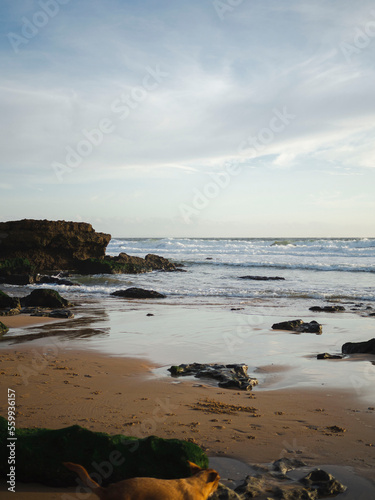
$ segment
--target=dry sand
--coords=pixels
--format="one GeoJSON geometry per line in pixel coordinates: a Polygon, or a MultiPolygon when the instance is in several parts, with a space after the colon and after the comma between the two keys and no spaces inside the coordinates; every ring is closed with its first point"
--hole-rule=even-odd
{"type": "MultiPolygon", "coordinates": [[[[7,387],[16,390],[17,427],[39,427],[58,428],[78,424],[92,430],[143,437],[152,434],[167,438],[190,439],[203,447],[209,456],[223,456],[235,458],[251,464],[271,462],[281,457],[296,457],[311,465],[333,464],[354,467],[359,474],[372,479],[375,465],[375,437],[374,424],[375,410],[366,403],[356,399],[352,390],[340,391],[323,388],[316,390],[292,390],[240,392],[217,388],[197,379],[174,379],[170,377],[160,378],[153,373],[154,366],[148,360],[112,357],[92,352],[65,350],[60,348],[45,354],[43,348],[32,349],[28,347],[0,351],[0,370],[2,385],[0,400],[0,414],[6,416],[7,387]]],[[[60,494],[75,490],[51,489],[38,486],[17,484],[17,499],[42,500],[62,499],[60,494]]],[[[1,499],[14,498],[3,483],[0,488],[1,499]]]]}

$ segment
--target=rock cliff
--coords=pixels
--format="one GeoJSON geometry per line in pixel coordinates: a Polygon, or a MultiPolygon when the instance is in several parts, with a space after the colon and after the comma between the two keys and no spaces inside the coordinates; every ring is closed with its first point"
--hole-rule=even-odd
{"type": "Polygon", "coordinates": [[[24,219],[19,221],[13,221],[0,223],[0,261],[17,260],[22,268],[22,259],[27,259],[31,265],[32,271],[39,272],[47,270],[76,269],[77,262],[90,258],[103,258],[108,244],[111,238],[110,234],[97,233],[90,224],[78,222],[35,220],[24,219]]]}

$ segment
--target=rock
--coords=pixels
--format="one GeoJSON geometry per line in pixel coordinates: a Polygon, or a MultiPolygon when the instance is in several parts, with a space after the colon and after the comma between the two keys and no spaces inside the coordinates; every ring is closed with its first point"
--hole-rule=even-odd
{"type": "Polygon", "coordinates": [[[265,481],[263,477],[247,476],[244,482],[234,489],[236,493],[243,495],[244,498],[253,498],[264,494],[265,481]]]}
{"type": "Polygon", "coordinates": [[[293,484],[289,485],[285,485],[282,487],[275,487],[274,492],[275,497],[281,500],[314,500],[318,499],[318,493],[315,491],[308,490],[300,486],[296,486],[293,484]]]}
{"type": "Polygon", "coordinates": [[[147,266],[148,265],[153,270],[174,271],[176,270],[176,265],[172,263],[167,259],[157,255],[153,254],[149,254],[145,256],[145,261],[147,266]]]}
{"type": "Polygon", "coordinates": [[[21,309],[17,308],[12,308],[14,309],[9,309],[1,310],[0,312],[0,316],[13,316],[17,315],[21,313],[21,309]]]}
{"type": "Polygon", "coordinates": [[[81,274],[119,274],[123,273],[132,274],[136,274],[148,272],[156,270],[161,271],[182,271],[167,259],[153,254],[148,254],[144,259],[139,257],[131,256],[121,252],[117,257],[107,256],[103,259],[88,259],[79,263],[78,267],[81,274]]]}
{"type": "Polygon", "coordinates": [[[221,483],[219,483],[217,490],[208,498],[211,500],[241,500],[244,498],[238,494],[232,489],[228,488],[228,487],[221,483]]]}
{"type": "Polygon", "coordinates": [[[20,302],[19,298],[9,296],[9,295],[2,291],[0,291],[0,309],[4,309],[9,308],[11,309],[16,308],[20,308],[20,302]]]}
{"type": "Polygon", "coordinates": [[[1,322],[0,323],[0,335],[6,334],[9,330],[9,328],[1,322]]]}
{"type": "Polygon", "coordinates": [[[317,359],[342,359],[342,356],[340,355],[334,355],[327,353],[322,353],[317,355],[317,359]]]}
{"type": "Polygon", "coordinates": [[[39,284],[55,284],[69,286],[80,286],[80,284],[76,283],[73,282],[64,278],[62,278],[51,276],[45,275],[43,276],[37,276],[36,283],[39,284]]]}
{"type": "Polygon", "coordinates": [[[193,375],[197,378],[212,378],[219,381],[219,387],[246,390],[251,390],[254,386],[258,384],[258,380],[249,376],[247,372],[248,366],[244,364],[231,364],[227,365],[213,364],[204,364],[194,363],[192,364],[183,364],[176,366],[171,366],[168,370],[172,376],[182,376],[193,375]]]}
{"type": "Polygon", "coordinates": [[[292,331],[299,332],[303,332],[321,334],[322,332],[322,326],[314,320],[308,323],[304,323],[300,318],[296,320],[292,320],[278,323],[272,325],[272,329],[292,331]]]}
{"type": "Polygon", "coordinates": [[[90,258],[104,258],[105,250],[111,238],[110,234],[97,233],[89,223],[40,220],[25,220],[5,222],[0,223],[0,233],[7,235],[1,239],[0,254],[0,261],[8,261],[7,266],[0,265],[0,275],[33,274],[47,270],[64,269],[75,269],[78,261],[90,258]],[[14,269],[23,268],[17,273],[14,269]],[[24,260],[22,265],[19,259],[24,260]],[[11,265],[13,261],[13,271],[11,265]]]}
{"type": "Polygon", "coordinates": [[[314,306],[309,308],[310,311],[319,312],[328,312],[332,313],[337,312],[341,312],[345,311],[345,307],[337,305],[333,306],[326,306],[322,307],[318,306],[314,306]]]}
{"type": "Polygon", "coordinates": [[[70,319],[74,318],[74,314],[69,310],[63,309],[58,309],[48,312],[39,310],[32,313],[31,312],[31,316],[46,317],[54,318],[59,319],[70,319]]]}
{"type": "Polygon", "coordinates": [[[284,457],[274,462],[273,462],[272,466],[274,470],[280,472],[285,475],[288,471],[292,470],[306,466],[306,464],[302,461],[294,458],[290,459],[286,457],[284,457]]]}
{"type": "Polygon", "coordinates": [[[323,497],[336,495],[343,492],[348,488],[338,481],[330,474],[320,469],[315,469],[306,476],[300,480],[301,483],[310,489],[317,491],[319,497],[323,497]]]}
{"type": "Polygon", "coordinates": [[[62,297],[60,295],[57,291],[50,289],[38,289],[33,291],[27,296],[22,298],[21,301],[22,306],[27,307],[34,307],[57,308],[64,308],[72,306],[72,304],[62,297]]]}
{"type": "MultiPolygon", "coordinates": [[[[16,285],[22,286],[24,285],[33,284],[34,282],[34,277],[33,275],[25,274],[16,274],[12,275],[6,274],[7,275],[0,276],[0,283],[16,285]]],[[[5,266],[2,266],[2,263],[0,263],[0,272],[6,273],[10,272],[10,269],[5,266]]]]}
{"type": "MultiPolygon", "coordinates": [[[[38,428],[16,429],[17,447],[17,481],[35,483],[40,483],[51,486],[77,486],[76,475],[67,470],[61,463],[69,461],[83,465],[91,473],[95,472],[94,463],[99,464],[113,456],[113,471],[103,483],[116,482],[130,477],[143,476],[164,478],[168,479],[190,476],[190,471],[187,461],[193,462],[203,468],[208,468],[208,458],[199,446],[191,442],[174,439],[162,439],[155,436],[151,436],[141,439],[119,435],[111,435],[100,432],[93,432],[77,425],[55,430],[38,428]]],[[[1,477],[5,477],[9,473],[7,440],[8,436],[8,424],[6,419],[0,416],[0,469],[1,477]]]]}
{"type": "Polygon", "coordinates": [[[126,298],[144,299],[153,298],[165,298],[166,296],[162,294],[152,290],[147,290],[140,288],[132,287],[125,290],[119,290],[110,294],[113,296],[116,296],[126,298]]]}
{"type": "Polygon", "coordinates": [[[285,280],[285,278],[284,277],[274,276],[276,277],[260,276],[255,276],[251,275],[249,276],[240,276],[239,279],[243,279],[261,281],[268,281],[285,280]]]}
{"type": "Polygon", "coordinates": [[[370,354],[375,354],[375,338],[372,339],[367,341],[361,342],[351,342],[345,343],[342,347],[342,353],[345,354],[361,353],[370,354]]]}

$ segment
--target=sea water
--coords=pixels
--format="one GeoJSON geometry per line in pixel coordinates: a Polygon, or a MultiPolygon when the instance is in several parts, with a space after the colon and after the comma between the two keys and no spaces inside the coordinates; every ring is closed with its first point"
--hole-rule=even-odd
{"type": "MultiPolygon", "coordinates": [[[[62,295],[78,305],[74,310],[75,319],[42,326],[11,330],[2,343],[2,347],[31,341],[38,347],[49,343],[48,337],[61,340],[72,348],[96,349],[113,355],[146,357],[162,365],[160,376],[168,375],[167,367],[173,364],[197,362],[247,363],[250,373],[259,379],[259,389],[273,389],[285,387],[321,386],[347,388],[370,400],[374,398],[375,366],[373,356],[358,356],[336,361],[316,360],[316,354],[323,352],[340,354],[342,343],[364,341],[375,337],[375,317],[369,316],[375,309],[375,239],[170,239],[131,239],[113,238],[107,249],[108,254],[117,255],[121,252],[142,257],[149,253],[158,254],[182,265],[183,272],[153,272],[136,275],[116,275],[72,276],[81,286],[40,285],[58,290],[62,295]],[[323,335],[299,334],[271,329],[274,322],[297,318],[307,321],[315,320],[323,325],[323,335]],[[111,292],[133,286],[152,289],[167,295],[163,300],[128,300],[110,296],[111,292]],[[343,313],[314,313],[308,309],[314,305],[324,306],[338,303],[346,308],[343,313]],[[249,275],[285,278],[282,280],[256,281],[240,278],[249,275]]],[[[20,289],[9,286],[9,293],[15,291],[20,289]]]]}

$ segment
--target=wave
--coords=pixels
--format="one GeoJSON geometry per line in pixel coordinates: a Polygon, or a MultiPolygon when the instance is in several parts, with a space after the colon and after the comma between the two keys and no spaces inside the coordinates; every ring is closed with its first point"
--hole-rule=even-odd
{"type": "Polygon", "coordinates": [[[189,267],[193,265],[238,268],[250,268],[288,270],[320,271],[352,272],[371,273],[375,273],[375,265],[371,266],[357,266],[349,264],[343,265],[318,263],[314,264],[305,264],[301,263],[297,264],[264,262],[220,262],[212,260],[198,260],[196,261],[182,261],[181,263],[189,267]]]}

